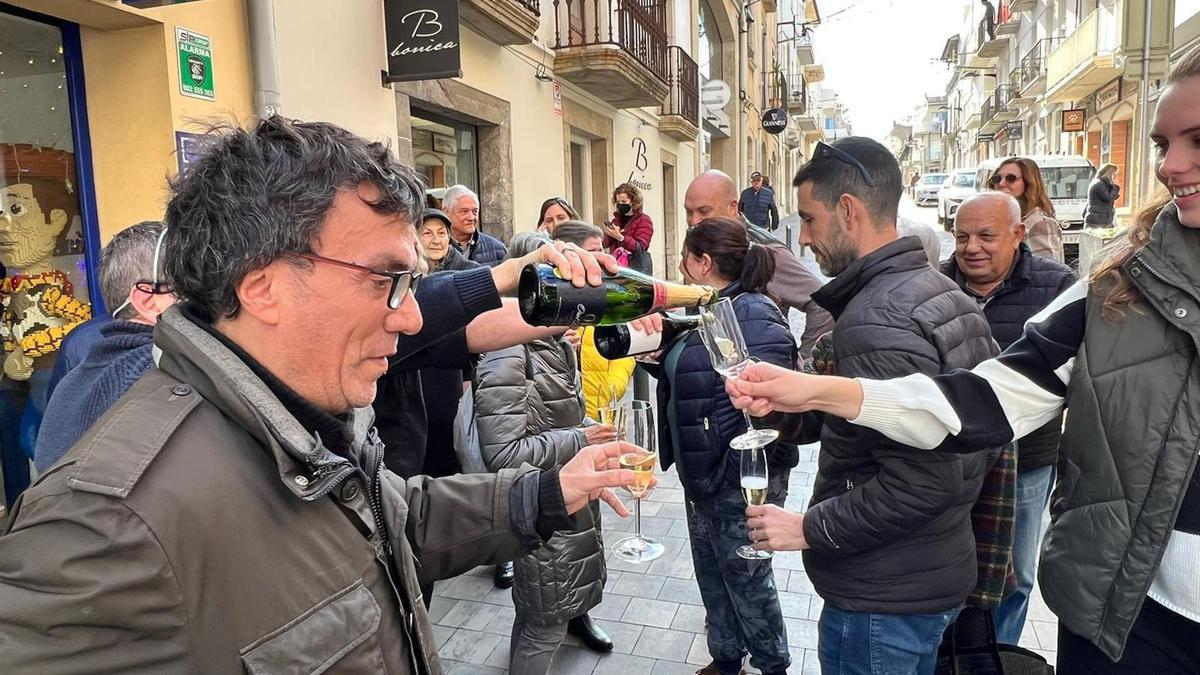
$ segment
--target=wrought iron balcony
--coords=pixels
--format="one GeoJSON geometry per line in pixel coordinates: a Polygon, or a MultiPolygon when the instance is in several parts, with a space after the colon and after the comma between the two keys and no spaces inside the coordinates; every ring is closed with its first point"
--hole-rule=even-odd
{"type": "Polygon", "coordinates": [[[995,25],[989,28],[986,18],[980,22],[978,29],[978,57],[986,59],[992,59],[1003,55],[1008,47],[1008,39],[1018,30],[1018,19],[1009,11],[1008,0],[1001,0],[996,12],[995,25]]]}
{"type": "Polygon", "coordinates": [[[668,49],[668,60],[670,68],[668,79],[669,92],[665,104],[661,110],[660,131],[677,140],[685,142],[694,141],[698,138],[700,124],[699,109],[699,69],[697,64],[680,46],[670,45],[668,49]]]}
{"type": "Polygon", "coordinates": [[[1012,89],[1010,85],[999,85],[984,102],[980,112],[981,122],[981,133],[991,133],[1000,129],[1009,121],[1016,119],[1019,115],[1019,109],[1012,104],[1012,89]]]}
{"type": "Polygon", "coordinates": [[[528,44],[532,41],[540,22],[540,0],[460,0],[460,16],[496,44],[505,45],[528,44]]]}
{"type": "Polygon", "coordinates": [[[661,105],[668,95],[669,71],[666,26],[666,0],[552,0],[555,22],[555,73],[616,107],[623,108],[661,105]]]}

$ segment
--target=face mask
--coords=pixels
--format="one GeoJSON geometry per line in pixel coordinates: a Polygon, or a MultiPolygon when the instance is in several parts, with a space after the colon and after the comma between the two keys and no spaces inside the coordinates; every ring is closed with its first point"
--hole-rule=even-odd
{"type": "Polygon", "coordinates": [[[626,203],[618,203],[617,206],[617,211],[623,216],[627,216],[631,211],[633,205],[626,203]]]}

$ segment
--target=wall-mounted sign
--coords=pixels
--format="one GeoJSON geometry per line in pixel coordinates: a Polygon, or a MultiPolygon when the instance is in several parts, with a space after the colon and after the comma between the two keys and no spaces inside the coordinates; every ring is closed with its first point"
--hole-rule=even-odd
{"type": "Polygon", "coordinates": [[[645,174],[649,166],[649,161],[647,153],[647,144],[641,137],[635,137],[632,141],[632,147],[634,151],[634,169],[631,170],[626,182],[632,185],[643,192],[648,192],[653,190],[652,184],[645,174]]]}
{"type": "Polygon", "coordinates": [[[784,130],[787,126],[788,120],[788,116],[785,110],[778,108],[774,108],[766,111],[762,117],[762,126],[765,131],[771,134],[778,134],[784,130]]]}
{"type": "Polygon", "coordinates": [[[556,115],[562,116],[564,113],[561,87],[559,83],[555,82],[552,89],[553,99],[553,108],[556,115]]]}
{"type": "Polygon", "coordinates": [[[1121,98],[1122,90],[1122,79],[1119,77],[1097,91],[1095,95],[1095,106],[1097,110],[1102,110],[1115,103],[1121,98]]]}
{"type": "Polygon", "coordinates": [[[731,98],[732,93],[728,84],[722,80],[715,79],[707,81],[701,88],[700,97],[701,104],[708,108],[722,109],[727,105],[731,98]]]}
{"type": "Polygon", "coordinates": [[[211,41],[208,37],[180,27],[176,27],[180,88],[182,95],[211,101],[215,99],[215,93],[211,41]]]}
{"type": "Polygon", "coordinates": [[[384,82],[395,82],[458,77],[462,76],[460,54],[458,0],[384,0],[385,39],[388,51],[388,69],[384,82]]]}
{"type": "Polygon", "coordinates": [[[205,145],[213,140],[213,137],[195,133],[175,131],[175,139],[178,169],[181,174],[201,157],[205,149],[205,145]]]}
{"type": "Polygon", "coordinates": [[[995,140],[995,134],[989,133],[978,133],[977,136],[977,143],[989,143],[995,140]]]}
{"type": "Polygon", "coordinates": [[[1085,130],[1086,116],[1086,112],[1082,109],[1061,110],[1061,127],[1063,132],[1081,132],[1085,130]]]}
{"type": "Polygon", "coordinates": [[[1009,140],[1019,140],[1023,138],[1023,124],[1019,121],[1009,121],[1006,125],[1007,136],[1009,140]]]}

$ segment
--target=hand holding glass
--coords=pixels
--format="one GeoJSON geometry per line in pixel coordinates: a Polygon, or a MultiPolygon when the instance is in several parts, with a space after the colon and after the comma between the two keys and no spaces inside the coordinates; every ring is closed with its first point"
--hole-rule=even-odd
{"type": "MultiPolygon", "coordinates": [[[[617,557],[628,562],[639,563],[649,562],[662,556],[665,552],[665,547],[661,542],[641,536],[640,500],[650,491],[656,459],[656,429],[653,418],[653,411],[649,402],[634,400],[624,409],[627,434],[625,440],[642,448],[646,453],[627,453],[619,458],[620,468],[635,471],[635,484],[626,488],[635,498],[635,536],[624,538],[616,543],[613,550],[617,557]]],[[[622,428],[618,422],[617,429],[622,428]]]]}
{"type": "MultiPolygon", "coordinates": [[[[736,379],[743,370],[752,363],[747,347],[730,299],[724,298],[715,304],[700,307],[702,339],[709,353],[714,369],[726,379],[736,379]]],[[[746,432],[732,439],[730,447],[741,450],[764,447],[778,438],[780,432],[770,429],[755,429],[747,412],[743,410],[747,428],[746,432]]]]}

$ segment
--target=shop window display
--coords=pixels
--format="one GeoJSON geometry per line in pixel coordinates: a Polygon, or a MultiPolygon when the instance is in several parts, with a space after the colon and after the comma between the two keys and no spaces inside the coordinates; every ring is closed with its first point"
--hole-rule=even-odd
{"type": "Polygon", "coordinates": [[[0,12],[0,245],[0,337],[3,343],[3,367],[0,373],[0,444],[6,501],[11,504],[29,481],[27,458],[32,457],[56,354],[66,334],[91,317],[84,242],[63,37],[58,27],[0,12]]]}

